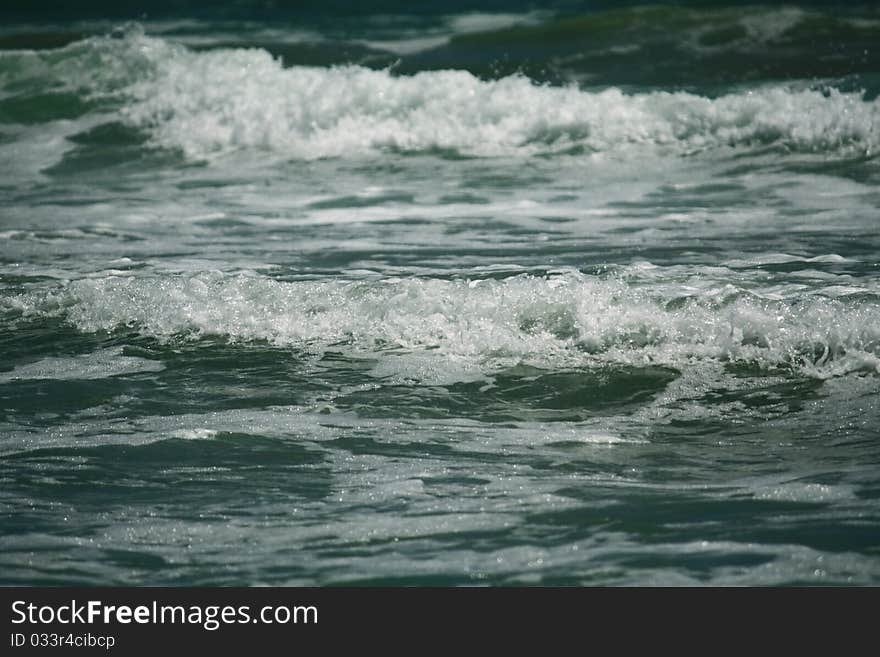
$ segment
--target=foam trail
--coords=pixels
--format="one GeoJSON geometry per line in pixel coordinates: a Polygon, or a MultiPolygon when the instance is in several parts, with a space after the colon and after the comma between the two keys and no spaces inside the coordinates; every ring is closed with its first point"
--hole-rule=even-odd
{"type": "Polygon", "coordinates": [[[141,358],[123,355],[122,347],[103,349],[93,353],[70,357],[49,357],[39,361],[19,366],[8,372],[0,372],[0,383],[24,380],[87,380],[102,379],[121,375],[144,372],[157,372],[165,369],[161,363],[141,358]]]}

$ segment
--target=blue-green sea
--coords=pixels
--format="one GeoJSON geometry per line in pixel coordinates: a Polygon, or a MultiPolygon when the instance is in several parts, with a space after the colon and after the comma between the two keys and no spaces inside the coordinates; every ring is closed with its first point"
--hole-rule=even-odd
{"type": "Polygon", "coordinates": [[[880,585],[880,7],[873,3],[426,2],[29,2],[9,0],[0,7],[0,585],[664,585],[880,585]]]}

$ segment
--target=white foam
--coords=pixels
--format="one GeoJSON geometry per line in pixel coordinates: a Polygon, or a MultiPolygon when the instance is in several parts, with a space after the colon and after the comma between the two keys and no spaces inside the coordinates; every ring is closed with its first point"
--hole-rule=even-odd
{"type": "Polygon", "coordinates": [[[786,148],[810,151],[874,152],[879,141],[880,101],[864,101],[859,94],[770,87],[710,99],[687,93],[626,94],[617,89],[589,92],[574,88],[540,86],[519,75],[485,82],[464,71],[432,71],[404,77],[354,66],[331,68],[285,67],[262,49],[193,52],[156,39],[133,34],[124,46],[150,65],[142,66],[139,81],[126,89],[130,99],[122,111],[128,122],[151,131],[155,145],[183,151],[188,157],[201,158],[242,149],[259,149],[298,158],[359,156],[383,149],[410,151],[448,150],[475,156],[527,155],[581,147],[593,152],[616,151],[637,146],[661,147],[680,154],[722,147],[774,143],[786,148]]]}
{"type": "Polygon", "coordinates": [[[264,341],[320,354],[327,350],[343,350],[354,356],[383,355],[373,375],[427,381],[469,380],[520,363],[553,368],[603,364],[683,366],[695,360],[754,363],[766,368],[787,367],[821,379],[854,371],[880,372],[880,303],[862,298],[829,298],[820,294],[791,292],[764,299],[730,283],[691,289],[686,299],[643,280],[636,284],[567,271],[550,276],[517,275],[501,280],[390,279],[386,280],[281,282],[263,275],[207,273],[145,277],[108,275],[76,280],[51,293],[37,292],[2,299],[0,305],[25,316],[62,315],[80,330],[89,332],[129,327],[160,340],[191,339],[213,334],[234,341],[264,341]]]}

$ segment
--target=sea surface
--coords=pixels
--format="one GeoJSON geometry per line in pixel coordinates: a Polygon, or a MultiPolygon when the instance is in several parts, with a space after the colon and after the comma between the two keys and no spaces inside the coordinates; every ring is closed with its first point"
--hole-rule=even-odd
{"type": "Polygon", "coordinates": [[[152,3],[9,3],[0,12],[0,585],[880,585],[880,8],[874,3],[724,3],[324,2],[152,3]]]}

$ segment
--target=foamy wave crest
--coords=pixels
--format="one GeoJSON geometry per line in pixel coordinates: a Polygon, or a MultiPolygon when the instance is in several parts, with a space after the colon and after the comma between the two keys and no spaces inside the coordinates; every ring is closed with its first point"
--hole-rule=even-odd
{"type": "Polygon", "coordinates": [[[433,368],[485,373],[520,363],[549,368],[611,364],[683,366],[701,360],[750,363],[765,368],[790,368],[821,379],[854,371],[880,372],[880,302],[873,296],[837,299],[815,294],[784,300],[767,300],[727,284],[687,298],[672,297],[661,288],[638,287],[623,281],[569,271],[550,276],[519,275],[501,280],[398,279],[382,281],[283,282],[256,275],[210,273],[149,278],[114,276],[76,280],[53,292],[32,293],[3,300],[2,305],[24,316],[61,316],[85,333],[126,327],[163,341],[217,336],[237,342],[264,341],[317,354],[338,349],[355,356],[417,354],[420,376],[429,379],[433,368]]]}
{"type": "Polygon", "coordinates": [[[128,88],[129,103],[122,109],[128,123],[150,130],[155,145],[181,150],[193,159],[241,149],[262,149],[295,158],[342,157],[386,149],[413,151],[445,150],[477,156],[547,153],[577,147],[597,153],[640,144],[686,153],[723,146],[741,146],[756,143],[806,151],[852,151],[862,154],[877,151],[880,104],[849,92],[767,88],[710,99],[687,93],[653,93],[629,95],[615,88],[593,93],[570,87],[539,86],[521,75],[486,82],[464,71],[432,71],[405,77],[355,66],[332,68],[285,67],[262,49],[195,52],[141,35],[132,35],[123,47],[151,73],[128,88]]]}

